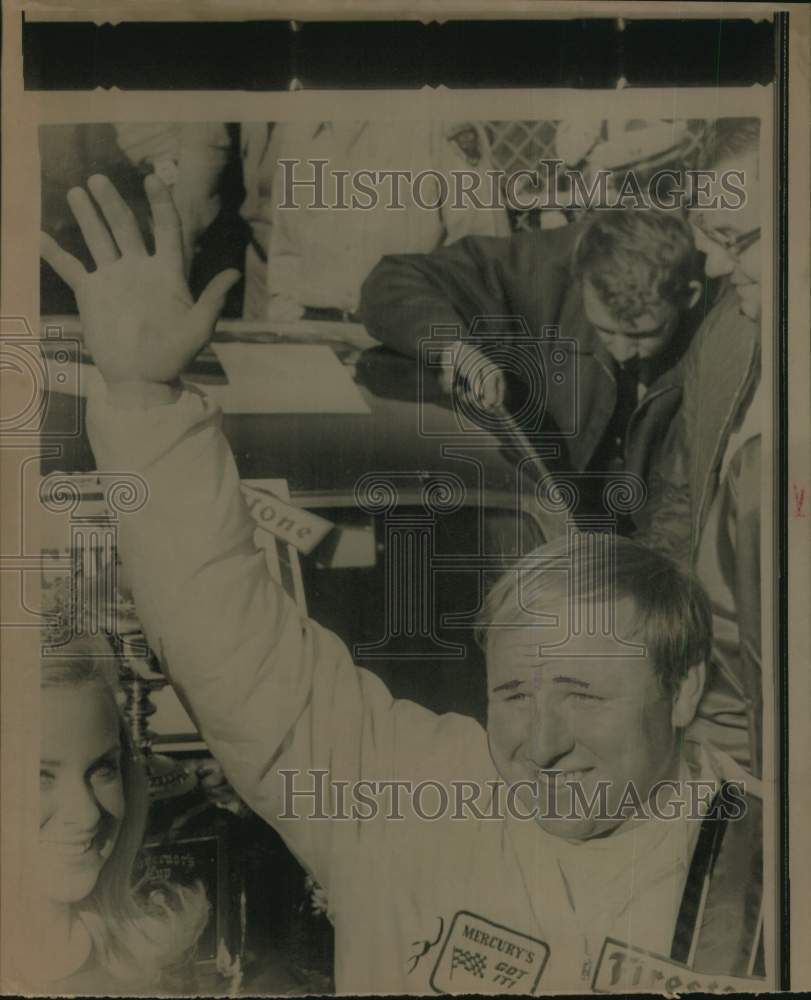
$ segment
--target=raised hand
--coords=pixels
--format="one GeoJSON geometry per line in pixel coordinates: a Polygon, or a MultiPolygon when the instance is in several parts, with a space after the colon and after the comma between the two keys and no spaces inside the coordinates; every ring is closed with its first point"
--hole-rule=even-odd
{"type": "Polygon", "coordinates": [[[67,197],[97,269],[90,274],[77,259],[60,248],[52,236],[41,234],[41,255],[74,291],[79,308],[85,342],[107,385],[172,384],[209,339],[228,292],[241,275],[234,269],[225,270],[212,279],[195,304],[184,276],[183,242],[179,218],[168,189],[156,175],[146,177],[145,187],[153,216],[156,252],[149,256],[134,215],[111,182],[101,174],[89,178],[88,185],[98,208],[83,188],[72,188],[67,197]]]}

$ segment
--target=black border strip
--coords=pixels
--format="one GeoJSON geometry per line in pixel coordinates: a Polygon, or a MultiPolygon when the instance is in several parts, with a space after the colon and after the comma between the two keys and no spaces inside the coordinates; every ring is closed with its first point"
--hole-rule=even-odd
{"type": "Polygon", "coordinates": [[[776,557],[777,578],[774,622],[776,635],[775,706],[777,710],[777,724],[779,856],[778,879],[779,939],[778,988],[783,991],[791,990],[790,954],[791,946],[790,930],[789,757],[788,569],[788,413],[788,281],[789,75],[789,13],[775,13],[775,131],[774,140],[775,242],[774,306],[772,316],[775,326],[775,371],[774,375],[776,480],[774,493],[775,513],[772,540],[776,557]]]}
{"type": "Polygon", "coordinates": [[[147,90],[217,90],[284,91],[299,86],[309,89],[418,89],[426,85],[456,88],[520,88],[524,87],[613,88],[623,75],[631,86],[745,86],[774,80],[773,22],[748,19],[623,18],[456,20],[424,24],[417,21],[262,21],[124,22],[115,25],[87,22],[29,21],[23,16],[24,87],[28,90],[91,90],[96,87],[147,90]]]}
{"type": "Polygon", "coordinates": [[[339,89],[380,87],[416,89],[426,84],[456,87],[613,87],[621,73],[631,86],[739,86],[775,83],[775,358],[775,516],[772,540],[776,551],[775,626],[775,706],[777,710],[778,828],[779,989],[790,990],[789,776],[788,687],[788,407],[787,388],[788,354],[788,12],[777,12],[773,22],[744,20],[627,19],[621,32],[616,19],[481,21],[453,21],[423,25],[416,22],[307,22],[294,30],[289,21],[172,23],[146,22],[98,26],[88,22],[30,22],[23,19],[24,84],[27,90],[91,90],[98,86],[145,90],[216,90],[285,91],[295,79],[304,87],[339,89]]]}

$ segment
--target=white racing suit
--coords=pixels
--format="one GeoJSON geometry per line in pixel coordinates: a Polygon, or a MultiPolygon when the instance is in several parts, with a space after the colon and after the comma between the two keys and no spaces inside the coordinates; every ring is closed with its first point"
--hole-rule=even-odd
{"type": "MultiPolygon", "coordinates": [[[[349,811],[357,781],[491,782],[497,780],[483,728],[469,717],[435,714],[407,700],[394,700],[378,677],[356,666],[340,639],[303,615],[268,573],[264,556],[253,544],[254,524],[240,492],[238,474],[215,408],[202,395],[186,390],[175,404],[122,410],[103,397],[90,401],[90,438],[100,469],[139,473],[148,483],[148,501],[121,523],[120,552],[146,634],[233,786],[251,807],[280,833],[294,854],[325,889],[335,933],[335,981],[339,993],[527,993],[586,992],[591,988],[717,990],[754,973],[760,902],[759,809],[749,780],[747,821],[727,822],[714,813],[702,822],[643,822],[629,832],[578,844],[545,834],[533,820],[478,818],[468,810],[454,820],[452,807],[436,820],[420,818],[408,797],[394,810],[381,806],[375,819],[336,818],[349,811]],[[310,790],[326,780],[325,802],[287,792],[310,790]],[[342,809],[331,782],[350,782],[342,809]],[[292,810],[309,817],[317,804],[326,818],[281,818],[292,810]]],[[[731,761],[698,748],[691,774],[718,780],[731,761]]],[[[437,813],[440,793],[425,793],[419,812],[437,813]]],[[[480,813],[488,814],[487,794],[477,800],[480,813]]]]}

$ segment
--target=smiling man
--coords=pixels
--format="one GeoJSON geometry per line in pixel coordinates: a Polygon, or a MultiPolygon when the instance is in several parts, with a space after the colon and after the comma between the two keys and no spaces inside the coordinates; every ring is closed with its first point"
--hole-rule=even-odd
{"type": "Polygon", "coordinates": [[[681,403],[681,377],[679,363],[701,318],[692,234],[678,212],[630,209],[598,210],[585,220],[563,228],[516,233],[508,238],[468,237],[430,254],[384,257],[364,284],[359,315],[371,333],[396,351],[417,357],[435,328],[457,327],[461,334],[453,358],[439,380],[449,394],[465,371],[487,370],[487,352],[494,347],[513,351],[509,375],[496,370],[480,385],[484,404],[494,406],[503,400],[515,412],[524,411],[529,389],[538,380],[539,362],[536,348],[525,340],[481,345],[468,333],[476,317],[520,317],[539,344],[544,375],[542,413],[530,412],[524,420],[529,431],[541,430],[544,443],[557,442],[561,448],[560,460],[551,464],[554,470],[602,473],[625,469],[647,480],[654,443],[663,436],[681,403]],[[558,338],[545,336],[550,326],[559,328],[558,338]]]}
{"type": "Polygon", "coordinates": [[[45,236],[43,254],[77,292],[86,343],[106,383],[106,393],[90,401],[89,430],[99,468],[137,471],[149,485],[149,501],[121,522],[119,549],[147,636],[238,794],[278,832],[326,892],[336,935],[336,985],[339,993],[551,993],[589,990],[735,988],[733,977],[759,975],[760,843],[757,789],[731,762],[702,748],[688,754],[683,737],[701,692],[709,630],[702,589],[667,559],[611,535],[586,535],[582,552],[567,538],[533,553],[494,589],[487,608],[485,638],[491,698],[487,728],[457,714],[437,715],[410,701],[394,699],[377,676],[356,666],[342,640],[304,615],[269,573],[215,405],[178,381],[188,359],[209,337],[232,275],[224,274],[193,304],[183,279],[180,228],[168,191],[154,176],[146,182],[155,220],[156,255],[147,255],[130,213],[109,181],[96,176],[89,185],[105,219],[82,190],[70,197],[99,267],[92,274],[45,236]],[[356,790],[372,781],[445,788],[462,783],[485,799],[505,785],[526,792],[522,819],[516,808],[491,819],[472,809],[430,818],[413,807],[402,815],[346,816],[336,792],[324,817],[284,817],[289,775],[329,775],[333,789],[356,790]],[[641,815],[640,806],[677,805],[688,777],[705,780],[708,793],[694,820],[676,807],[671,818],[641,815]],[[607,786],[607,808],[566,816],[579,787],[587,799],[599,784],[607,786]],[[731,783],[749,795],[729,808],[731,783]],[[623,803],[628,786],[634,789],[629,815],[623,803]]]}
{"type": "Polygon", "coordinates": [[[558,543],[539,551],[520,576],[521,608],[515,574],[505,577],[488,600],[487,659],[491,697],[488,718],[489,747],[500,774],[510,782],[537,781],[540,827],[562,838],[584,840],[612,833],[642,815],[654,791],[658,793],[655,809],[663,808],[664,782],[686,778],[682,732],[692,717],[704,684],[704,668],[709,640],[709,617],[703,593],[648,550],[606,539],[597,561],[577,560],[578,574],[544,569],[555,555],[571,561],[566,544],[558,543]],[[623,557],[613,590],[592,576],[605,550],[623,557]],[[575,631],[578,617],[610,621],[610,628],[575,631]],[[539,624],[540,610],[557,618],[554,624],[539,624]]]}

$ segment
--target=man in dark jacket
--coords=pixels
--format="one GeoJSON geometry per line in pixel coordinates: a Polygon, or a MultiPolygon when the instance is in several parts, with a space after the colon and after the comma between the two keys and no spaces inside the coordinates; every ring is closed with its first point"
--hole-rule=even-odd
{"type": "Polygon", "coordinates": [[[522,423],[535,444],[555,442],[560,448],[552,470],[605,474],[625,469],[647,480],[651,456],[682,402],[679,363],[702,316],[696,305],[702,285],[693,279],[694,247],[688,225],[675,213],[628,209],[597,212],[584,222],[559,229],[514,234],[511,238],[467,238],[431,254],[384,257],[364,284],[359,315],[371,334],[400,353],[423,358],[434,331],[456,327],[458,333],[439,381],[449,393],[465,373],[479,373],[478,393],[485,406],[494,407],[506,398],[508,408],[523,412],[522,423]],[[511,361],[505,365],[503,340],[477,337],[475,319],[519,323],[524,335],[510,337],[511,361]],[[526,398],[540,376],[541,405],[527,415],[526,398]]]}

